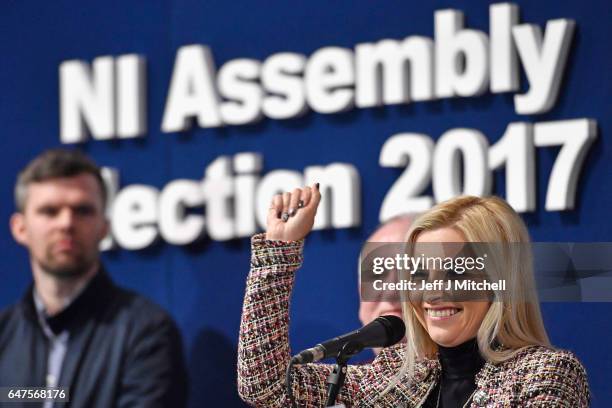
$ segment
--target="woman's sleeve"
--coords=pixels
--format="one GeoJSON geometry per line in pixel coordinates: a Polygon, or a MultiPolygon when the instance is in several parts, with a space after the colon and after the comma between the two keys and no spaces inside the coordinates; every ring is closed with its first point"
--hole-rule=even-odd
{"type": "Polygon", "coordinates": [[[590,395],[586,372],[583,366],[571,352],[565,351],[556,351],[552,353],[547,353],[530,362],[529,367],[525,367],[527,373],[521,395],[522,406],[530,408],[551,407],[585,408],[589,407],[590,395]]]}
{"type": "MultiPolygon", "coordinates": [[[[252,405],[264,407],[290,407],[285,388],[285,372],[290,359],[290,353],[288,333],[289,319],[289,306],[295,271],[301,266],[302,258],[303,240],[293,242],[267,241],[263,233],[252,237],[251,269],[247,281],[240,330],[238,352],[238,388],[241,398],[252,405]]],[[[326,379],[332,369],[332,365],[320,364],[306,364],[293,367],[293,395],[299,407],[323,407],[326,401],[326,379]]],[[[363,367],[350,367],[339,400],[350,407],[358,392],[359,380],[365,371],[363,367]]]]}

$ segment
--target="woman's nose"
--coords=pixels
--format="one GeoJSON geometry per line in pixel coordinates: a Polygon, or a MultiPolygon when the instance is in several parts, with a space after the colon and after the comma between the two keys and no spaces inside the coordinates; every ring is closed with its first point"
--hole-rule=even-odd
{"type": "Polygon", "coordinates": [[[444,300],[443,297],[443,291],[439,290],[427,290],[423,292],[423,301],[432,304],[438,303],[444,300]]]}

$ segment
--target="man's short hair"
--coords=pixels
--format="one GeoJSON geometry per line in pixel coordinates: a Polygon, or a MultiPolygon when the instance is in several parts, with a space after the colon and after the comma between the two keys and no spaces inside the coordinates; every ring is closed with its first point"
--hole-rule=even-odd
{"type": "Polygon", "coordinates": [[[100,169],[92,160],[83,153],[77,150],[59,149],[51,149],[42,153],[31,161],[18,175],[14,191],[15,206],[19,212],[23,212],[25,208],[27,198],[28,188],[31,183],[42,182],[58,178],[77,176],[83,174],[91,174],[96,180],[100,189],[103,207],[105,206],[107,193],[100,169]]]}

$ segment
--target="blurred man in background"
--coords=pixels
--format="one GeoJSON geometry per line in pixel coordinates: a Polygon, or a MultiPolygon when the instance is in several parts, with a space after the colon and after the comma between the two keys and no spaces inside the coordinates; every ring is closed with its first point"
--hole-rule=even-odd
{"type": "MultiPolygon", "coordinates": [[[[367,242],[388,243],[399,243],[404,241],[412,223],[416,216],[411,214],[406,214],[395,217],[379,226],[372,235],[368,238],[367,242]]],[[[403,319],[401,303],[397,301],[382,300],[376,301],[364,301],[361,297],[361,289],[360,292],[360,299],[359,318],[363,325],[365,325],[381,315],[395,315],[403,319]]],[[[373,349],[376,355],[381,349],[373,349]]]]}
{"type": "MultiPolygon", "coordinates": [[[[158,306],[136,294],[115,286],[100,261],[99,245],[109,229],[105,214],[106,192],[99,168],[86,156],[75,150],[50,150],[37,157],[19,174],[15,189],[16,211],[11,218],[10,227],[15,240],[28,249],[33,282],[19,302],[0,313],[0,386],[29,387],[64,387],[69,389],[70,407],[180,407],[185,405],[187,385],[180,334],[171,317],[158,306]]],[[[46,401],[42,407],[53,407],[53,401],[46,401]]]]}

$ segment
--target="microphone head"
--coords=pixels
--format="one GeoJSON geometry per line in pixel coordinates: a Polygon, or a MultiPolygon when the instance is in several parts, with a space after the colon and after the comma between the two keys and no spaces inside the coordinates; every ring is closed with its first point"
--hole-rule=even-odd
{"type": "Polygon", "coordinates": [[[386,315],[380,316],[374,320],[378,322],[384,327],[387,334],[388,341],[382,346],[387,347],[393,345],[397,343],[403,339],[405,335],[405,325],[402,319],[396,316],[392,315],[386,315]]]}

